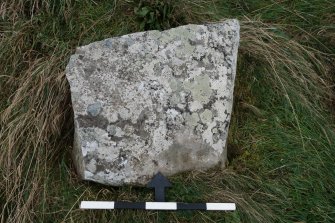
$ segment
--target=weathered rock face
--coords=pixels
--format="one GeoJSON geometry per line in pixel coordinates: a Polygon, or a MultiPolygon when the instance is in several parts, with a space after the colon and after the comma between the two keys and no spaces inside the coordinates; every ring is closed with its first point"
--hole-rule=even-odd
{"type": "Polygon", "coordinates": [[[92,43],[86,46],[79,47],[67,66],[66,73],[70,86],[75,119],[74,154],[76,166],[81,178],[111,185],[135,184],[144,185],[158,170],[167,176],[183,171],[198,169],[206,169],[226,160],[225,146],[231,113],[239,36],[239,25],[236,19],[217,24],[197,25],[187,25],[161,32],[151,31],[136,33],[92,43]]]}

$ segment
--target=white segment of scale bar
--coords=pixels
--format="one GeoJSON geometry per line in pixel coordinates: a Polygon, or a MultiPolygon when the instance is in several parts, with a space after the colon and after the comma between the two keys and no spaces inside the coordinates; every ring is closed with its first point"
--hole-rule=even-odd
{"type": "Polygon", "coordinates": [[[206,209],[209,210],[217,210],[228,211],[232,211],[236,210],[236,206],[235,203],[206,203],[206,209]]]}
{"type": "Polygon", "coordinates": [[[175,202],[146,202],[146,208],[144,209],[149,210],[177,210],[177,203],[175,202]]]}
{"type": "Polygon", "coordinates": [[[116,202],[106,201],[82,201],[80,207],[80,209],[114,209],[114,203],[116,202]]]}

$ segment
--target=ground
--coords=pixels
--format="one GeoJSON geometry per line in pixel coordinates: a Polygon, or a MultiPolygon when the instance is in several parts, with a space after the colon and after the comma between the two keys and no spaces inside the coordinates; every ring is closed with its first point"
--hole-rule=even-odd
{"type": "Polygon", "coordinates": [[[334,131],[335,41],[335,4],[332,0],[292,1],[270,1],[202,0],[150,1],[129,0],[125,1],[89,0],[78,1],[70,0],[4,0],[0,5],[0,170],[2,179],[0,183],[1,222],[335,222],[335,135],[334,131]],[[218,202],[231,201],[237,203],[237,211],[226,213],[218,212],[94,211],[83,211],[78,208],[81,200],[106,200],[149,201],[153,199],[153,192],[147,188],[127,187],[115,188],[79,180],[71,160],[73,127],[69,89],[64,72],[70,56],[76,47],[114,36],[151,29],[166,29],[190,23],[201,23],[218,21],[226,18],[239,18],[241,25],[241,42],[238,58],[238,66],[234,94],[234,103],[228,143],[228,153],[229,161],[225,170],[214,168],[205,172],[188,172],[169,178],[174,186],[167,191],[167,200],[189,202],[218,202]]]}

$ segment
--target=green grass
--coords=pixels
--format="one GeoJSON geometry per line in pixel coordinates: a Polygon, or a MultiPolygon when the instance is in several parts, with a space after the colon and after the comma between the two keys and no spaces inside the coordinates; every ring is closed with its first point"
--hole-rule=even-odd
{"type": "Polygon", "coordinates": [[[299,1],[275,1],[259,0],[255,1],[217,0],[138,1],[133,0],[123,1],[91,0],[79,1],[69,0],[41,1],[5,0],[0,6],[0,171],[2,179],[0,183],[1,222],[335,222],[335,216],[335,102],[334,98],[335,68],[335,3],[329,0],[299,1]],[[174,186],[166,192],[168,200],[190,202],[221,201],[232,201],[237,203],[237,211],[228,213],[208,212],[85,211],[78,210],[80,200],[113,200],[148,201],[153,199],[152,191],[146,188],[126,187],[115,188],[78,180],[71,158],[73,125],[68,85],[64,73],[67,62],[75,47],[106,38],[153,28],[165,29],[188,23],[203,23],[232,17],[241,19],[241,44],[239,53],[234,106],[228,142],[229,166],[224,170],[217,168],[204,172],[183,173],[170,178],[174,186]],[[139,9],[149,12],[140,14],[139,9]]]}

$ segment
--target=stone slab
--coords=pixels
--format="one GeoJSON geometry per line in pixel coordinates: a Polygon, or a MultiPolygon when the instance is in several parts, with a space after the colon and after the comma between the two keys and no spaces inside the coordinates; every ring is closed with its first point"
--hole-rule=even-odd
{"type": "Polygon", "coordinates": [[[222,23],[199,25],[186,25],[164,31],[148,31],[110,38],[77,48],[76,53],[72,55],[66,69],[66,75],[70,85],[75,122],[74,147],[73,151],[75,164],[79,174],[84,179],[110,185],[118,186],[127,184],[145,185],[158,170],[166,176],[189,170],[204,170],[226,161],[226,143],[232,107],[238,45],[239,45],[239,24],[237,20],[228,20],[222,23]]]}

